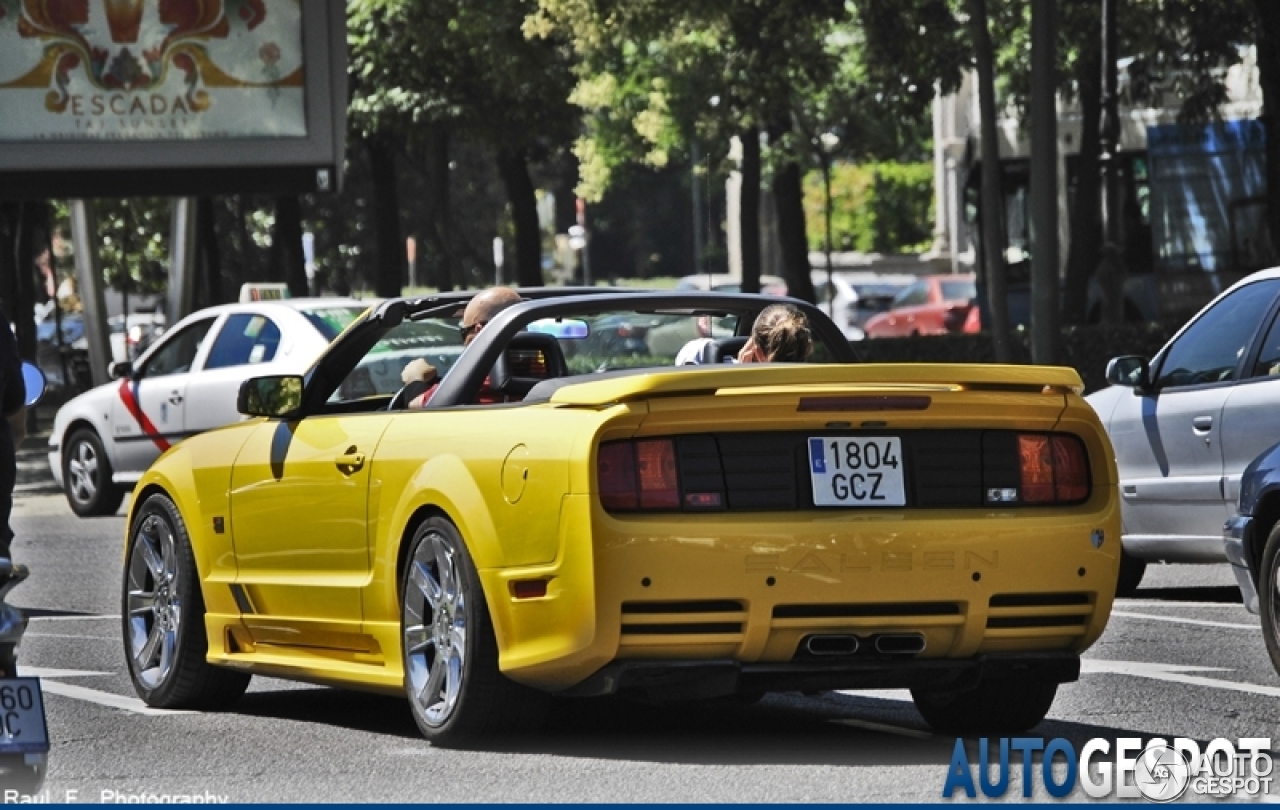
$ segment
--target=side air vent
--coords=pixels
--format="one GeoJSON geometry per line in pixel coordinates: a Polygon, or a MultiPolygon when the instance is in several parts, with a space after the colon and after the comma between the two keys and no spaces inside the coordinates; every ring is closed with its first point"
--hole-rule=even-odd
{"type": "Polygon", "coordinates": [[[779,605],[774,607],[773,618],[782,619],[892,617],[950,616],[960,614],[960,607],[957,603],[941,602],[921,602],[919,603],[876,603],[809,605],[779,605]]]}
{"type": "Polygon", "coordinates": [[[998,594],[991,597],[989,603],[990,608],[986,626],[988,630],[1023,631],[1047,630],[1056,633],[1081,633],[1093,614],[1093,605],[1089,594],[1077,592],[1060,593],[1038,593],[998,594]]]}
{"type": "Polygon", "coordinates": [[[742,633],[746,617],[744,604],[735,600],[702,600],[698,601],[626,602],[621,607],[622,616],[621,635],[626,636],[648,636],[737,635],[742,633]]]}

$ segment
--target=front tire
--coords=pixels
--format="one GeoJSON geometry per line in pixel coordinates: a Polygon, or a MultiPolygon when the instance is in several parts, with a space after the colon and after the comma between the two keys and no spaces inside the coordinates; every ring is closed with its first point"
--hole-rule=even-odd
{"type": "Polygon", "coordinates": [[[545,718],[549,696],[509,680],[499,672],[496,636],[475,567],[458,531],[450,521],[435,516],[423,522],[413,536],[401,582],[402,648],[406,692],[414,719],[425,738],[437,746],[464,746],[482,737],[496,733],[534,728],[545,718]]]}
{"type": "Polygon", "coordinates": [[[245,691],[251,678],[248,674],[215,667],[207,663],[208,645],[205,624],[205,608],[189,536],[177,507],[167,495],[153,494],[142,503],[130,528],[122,596],[123,638],[131,679],[139,697],[150,706],[162,708],[223,709],[233,705],[245,691]]]}
{"type": "Polygon", "coordinates": [[[1280,675],[1280,524],[1272,529],[1263,550],[1260,569],[1258,573],[1259,609],[1264,641],[1275,671],[1280,675]]]}
{"type": "Polygon", "coordinates": [[[71,509],[80,517],[115,515],[124,497],[124,490],[112,483],[112,467],[99,437],[93,429],[81,428],[71,434],[64,445],[62,455],[64,491],[71,509]]]}
{"type": "Polygon", "coordinates": [[[912,696],[917,709],[931,727],[940,732],[956,734],[960,736],[1021,733],[1031,729],[1045,718],[1055,698],[1058,684],[1050,682],[1024,681],[1013,679],[989,679],[981,681],[976,688],[957,692],[939,692],[912,689],[912,696]]]}

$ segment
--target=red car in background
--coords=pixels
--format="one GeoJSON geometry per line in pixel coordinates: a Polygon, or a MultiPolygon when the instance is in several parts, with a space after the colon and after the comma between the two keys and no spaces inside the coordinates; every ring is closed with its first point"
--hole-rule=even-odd
{"type": "Polygon", "coordinates": [[[976,283],[974,274],[952,274],[923,277],[897,294],[888,310],[869,319],[864,328],[868,338],[980,332],[980,321],[976,298],[976,283]]]}

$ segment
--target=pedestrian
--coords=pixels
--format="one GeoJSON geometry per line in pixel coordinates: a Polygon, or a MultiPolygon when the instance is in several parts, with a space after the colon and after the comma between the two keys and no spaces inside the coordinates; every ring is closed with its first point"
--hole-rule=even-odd
{"type": "Polygon", "coordinates": [[[14,535],[9,523],[12,509],[13,491],[16,481],[16,450],[26,433],[25,385],[16,341],[7,316],[0,310],[0,321],[4,322],[0,330],[0,412],[5,418],[5,424],[0,426],[0,564],[11,564],[11,545],[14,535]]]}

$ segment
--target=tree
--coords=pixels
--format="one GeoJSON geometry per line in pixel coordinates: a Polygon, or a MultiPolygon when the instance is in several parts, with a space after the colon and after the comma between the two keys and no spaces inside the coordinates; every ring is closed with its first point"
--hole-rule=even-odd
{"type": "Polygon", "coordinates": [[[529,39],[521,31],[528,7],[520,0],[452,0],[422,4],[413,0],[353,0],[348,4],[353,84],[352,120],[360,138],[393,136],[408,148],[434,137],[430,154],[447,165],[433,165],[434,178],[447,176],[448,153],[438,148],[450,139],[462,138],[484,142],[492,151],[508,193],[516,235],[516,278],[521,285],[541,285],[541,246],[530,163],[546,159],[574,138],[578,118],[568,100],[573,81],[568,51],[557,37],[529,39]]]}
{"type": "MultiPolygon", "coordinates": [[[[581,58],[575,100],[587,110],[586,133],[575,148],[582,165],[581,194],[599,200],[618,166],[636,162],[658,167],[687,159],[695,143],[722,158],[732,134],[743,142],[744,199],[756,194],[755,149],[760,131],[769,135],[759,180],[772,179],[788,283],[793,294],[813,300],[804,234],[801,179],[815,154],[816,137],[833,128],[848,129],[851,153],[872,149],[873,140],[857,137],[865,119],[910,121],[928,109],[935,80],[954,87],[962,52],[955,45],[956,22],[944,0],[918,0],[912,3],[872,0],[854,7],[841,0],[816,0],[798,5],[751,0],[626,0],[539,0],[539,12],[527,26],[535,33],[567,31],[581,58]]],[[[743,243],[756,244],[759,236],[754,208],[743,205],[743,243]]],[[[745,253],[744,286],[758,278],[750,250],[745,253]]]]}

